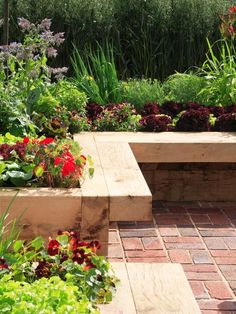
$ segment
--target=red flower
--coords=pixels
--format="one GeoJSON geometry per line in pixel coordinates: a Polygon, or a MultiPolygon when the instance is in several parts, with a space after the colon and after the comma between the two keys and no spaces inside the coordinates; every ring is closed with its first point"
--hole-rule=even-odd
{"type": "Polygon", "coordinates": [[[74,172],[75,170],[75,165],[74,161],[66,161],[63,166],[61,172],[64,177],[68,176],[69,174],[74,172]]]}
{"type": "Polygon", "coordinates": [[[48,245],[48,249],[47,251],[50,256],[54,256],[58,254],[59,253],[59,249],[60,243],[56,240],[50,240],[49,244],[48,245]]]}
{"type": "Polygon", "coordinates": [[[236,13],[236,6],[229,8],[229,10],[228,11],[232,13],[236,13]]]}
{"type": "Polygon", "coordinates": [[[231,25],[230,25],[228,29],[228,32],[231,34],[233,34],[235,31],[234,27],[231,25]]]}
{"type": "Polygon", "coordinates": [[[92,241],[90,242],[88,247],[89,247],[95,254],[97,250],[101,248],[101,246],[99,242],[97,241],[92,241]]]}
{"type": "Polygon", "coordinates": [[[24,144],[28,144],[29,142],[29,138],[28,137],[24,137],[23,142],[24,144]]]}
{"type": "Polygon", "coordinates": [[[8,269],[9,267],[7,263],[6,265],[6,262],[4,258],[0,258],[0,270],[3,269],[8,269]]]}
{"type": "Polygon", "coordinates": [[[52,138],[48,137],[44,139],[39,142],[39,144],[43,145],[47,145],[53,142],[55,140],[52,138]]]}
{"type": "Polygon", "coordinates": [[[62,158],[58,157],[56,157],[54,161],[54,165],[57,166],[62,162],[62,158]]]}

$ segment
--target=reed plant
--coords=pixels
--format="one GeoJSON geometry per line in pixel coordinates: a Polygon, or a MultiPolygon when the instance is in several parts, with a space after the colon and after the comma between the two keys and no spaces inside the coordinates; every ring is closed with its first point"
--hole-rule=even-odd
{"type": "Polygon", "coordinates": [[[113,47],[107,43],[104,51],[102,47],[99,44],[96,51],[89,50],[84,58],[81,55],[78,49],[75,47],[73,55],[71,60],[75,75],[75,83],[80,90],[85,92],[91,102],[95,102],[101,105],[105,105],[109,103],[119,103],[121,98],[120,95],[120,85],[116,69],[114,58],[113,47]]]}

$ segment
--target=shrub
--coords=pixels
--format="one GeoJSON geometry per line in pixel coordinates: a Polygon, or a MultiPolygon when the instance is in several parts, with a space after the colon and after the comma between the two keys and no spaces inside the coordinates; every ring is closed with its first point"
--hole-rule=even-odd
{"type": "Polygon", "coordinates": [[[93,122],[93,128],[97,130],[98,131],[135,131],[138,129],[139,125],[139,121],[141,117],[140,115],[137,115],[137,113],[133,106],[128,103],[122,103],[120,104],[110,104],[103,108],[103,110],[97,117],[93,122]]]}
{"type": "Polygon", "coordinates": [[[165,101],[160,108],[160,112],[163,114],[165,114],[171,116],[172,118],[179,114],[184,108],[184,106],[183,104],[172,101],[165,101]]]}
{"type": "Polygon", "coordinates": [[[62,281],[59,277],[55,276],[49,279],[43,278],[38,280],[31,284],[12,280],[10,275],[5,275],[0,281],[1,286],[0,293],[0,312],[8,314],[17,313],[33,314],[36,313],[55,313],[60,314],[64,313],[73,314],[97,314],[99,313],[90,302],[86,296],[81,293],[78,288],[73,285],[73,284],[62,281]]]}
{"type": "Polygon", "coordinates": [[[175,128],[176,131],[183,131],[196,132],[209,131],[210,129],[210,124],[209,120],[210,116],[208,111],[204,110],[188,109],[182,113],[176,123],[175,128]]]}
{"type": "Polygon", "coordinates": [[[75,85],[70,82],[66,81],[61,81],[57,84],[59,85],[56,87],[55,95],[59,101],[61,105],[66,107],[67,111],[71,112],[75,110],[80,114],[84,114],[87,101],[87,97],[85,93],[78,90],[78,89],[75,85]]]}
{"type": "Polygon", "coordinates": [[[146,116],[141,119],[140,123],[143,127],[144,131],[155,132],[159,132],[168,131],[171,126],[172,121],[171,117],[164,115],[159,115],[151,114],[146,116]]]}
{"type": "Polygon", "coordinates": [[[228,114],[224,114],[218,117],[215,122],[214,128],[216,131],[227,132],[236,132],[236,113],[226,113],[228,114]]]}
{"type": "Polygon", "coordinates": [[[161,104],[163,101],[164,95],[162,90],[161,85],[157,80],[144,79],[140,80],[136,79],[130,79],[130,80],[126,82],[122,82],[122,101],[125,101],[130,103],[135,106],[136,110],[140,112],[143,106],[148,103],[157,103],[161,104]]]}
{"type": "Polygon", "coordinates": [[[165,93],[165,99],[168,100],[179,103],[185,103],[189,101],[194,101],[198,99],[198,95],[199,93],[205,85],[205,79],[193,74],[177,73],[178,74],[171,75],[163,84],[163,89],[165,93]]]}
{"type": "Polygon", "coordinates": [[[142,117],[143,116],[146,116],[152,114],[158,114],[159,112],[159,105],[155,103],[147,103],[149,104],[145,104],[141,112],[142,117]]]}
{"type": "MultiPolygon", "coordinates": [[[[16,138],[8,134],[4,137],[0,137],[0,157],[1,161],[0,174],[0,186],[7,186],[11,185],[16,186],[32,186],[63,187],[79,187],[83,178],[87,158],[81,154],[81,148],[77,143],[71,140],[55,140],[52,138],[37,138],[31,139],[27,137],[23,138],[16,138]]],[[[90,156],[87,161],[91,164],[90,156]]],[[[88,171],[93,171],[92,168],[88,171]]]]}

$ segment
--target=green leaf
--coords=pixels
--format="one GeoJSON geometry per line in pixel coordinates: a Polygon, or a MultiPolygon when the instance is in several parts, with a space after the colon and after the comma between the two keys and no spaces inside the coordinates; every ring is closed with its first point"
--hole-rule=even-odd
{"type": "Polygon", "coordinates": [[[45,240],[41,237],[37,237],[31,242],[31,246],[33,247],[37,250],[41,248],[42,248],[44,241],[45,240]]]}
{"type": "Polygon", "coordinates": [[[63,246],[68,244],[69,240],[68,236],[66,235],[61,235],[57,236],[56,240],[63,246]]]}
{"type": "Polygon", "coordinates": [[[6,167],[6,164],[3,162],[1,162],[0,165],[0,175],[3,173],[6,167]]]}
{"type": "Polygon", "coordinates": [[[13,250],[16,254],[23,246],[23,241],[21,240],[16,240],[18,241],[15,241],[13,246],[13,250]]]}
{"type": "Polygon", "coordinates": [[[34,170],[36,177],[41,177],[43,175],[44,171],[43,167],[41,166],[37,166],[34,170]]]}

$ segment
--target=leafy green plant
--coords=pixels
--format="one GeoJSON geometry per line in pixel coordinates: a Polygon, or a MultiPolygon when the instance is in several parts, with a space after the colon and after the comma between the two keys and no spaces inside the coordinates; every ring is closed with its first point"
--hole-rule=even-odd
{"type": "Polygon", "coordinates": [[[158,80],[142,79],[143,80],[135,79],[130,79],[130,80],[126,82],[122,82],[122,101],[125,101],[130,103],[135,106],[136,110],[140,112],[143,106],[147,103],[162,103],[164,100],[164,94],[160,83],[158,80]]]}
{"type": "Polygon", "coordinates": [[[65,106],[66,110],[71,112],[75,111],[80,115],[85,113],[86,104],[88,100],[86,95],[85,93],[80,91],[73,83],[69,81],[64,80],[59,82],[53,92],[53,94],[59,101],[61,106],[65,106]]]}
{"type": "MultiPolygon", "coordinates": [[[[7,207],[2,213],[0,216],[0,259],[6,256],[12,246],[18,238],[21,230],[18,226],[19,223],[22,215],[23,215],[23,213],[17,218],[9,221],[8,219],[10,210],[14,201],[17,196],[17,192],[16,194],[11,200],[7,207]]],[[[2,264],[1,261],[0,264],[2,264]]],[[[0,167],[1,169],[1,164],[0,167]]]]}
{"type": "Polygon", "coordinates": [[[91,102],[95,102],[101,105],[104,105],[110,103],[119,103],[120,99],[120,86],[118,78],[115,63],[114,61],[113,48],[107,43],[105,51],[98,44],[97,50],[93,52],[90,48],[84,60],[76,47],[75,48],[72,59],[71,59],[73,67],[75,74],[75,83],[79,89],[85,92],[91,102]]]}
{"type": "Polygon", "coordinates": [[[179,73],[172,75],[163,83],[162,87],[165,94],[165,100],[178,102],[181,103],[186,103],[190,101],[196,101],[199,99],[198,95],[204,87],[205,86],[205,82],[204,78],[200,77],[195,74],[179,73]]]}
{"type": "Polygon", "coordinates": [[[204,104],[208,105],[212,105],[216,104],[221,105],[229,105],[236,102],[236,67],[235,50],[234,46],[229,43],[225,38],[211,45],[208,39],[207,40],[209,50],[206,61],[204,62],[202,66],[199,70],[199,75],[202,75],[204,78],[206,83],[204,87],[199,94],[199,98],[204,104]],[[213,47],[217,45],[220,53],[220,57],[217,57],[214,51],[213,47]]]}
{"type": "Polygon", "coordinates": [[[105,258],[96,254],[97,250],[101,247],[98,241],[85,242],[79,239],[77,232],[73,231],[60,232],[56,239],[50,239],[47,248],[44,247],[44,241],[40,236],[26,244],[21,239],[15,242],[13,248],[13,252],[5,256],[6,260],[4,269],[0,270],[0,277],[7,273],[11,273],[12,279],[19,281],[23,281],[31,283],[43,277],[48,278],[58,275],[61,279],[78,287],[81,292],[88,297],[88,299],[94,303],[106,303],[112,301],[112,295],[115,290],[118,280],[114,275],[109,263],[105,258]]]}
{"type": "Polygon", "coordinates": [[[98,314],[99,312],[91,303],[86,296],[81,291],[79,288],[70,283],[66,283],[56,276],[49,278],[51,279],[42,278],[30,284],[26,282],[19,282],[12,280],[10,275],[5,275],[0,281],[0,312],[8,314],[17,314],[21,313],[30,314],[38,313],[73,314],[98,314]]]}
{"type": "Polygon", "coordinates": [[[91,156],[82,156],[79,144],[71,140],[55,140],[52,138],[15,138],[12,136],[6,135],[8,136],[0,136],[0,158],[1,162],[0,171],[0,186],[37,186],[60,187],[79,187],[84,177],[84,173],[86,162],[90,165],[88,170],[91,176],[93,171],[91,156]],[[10,139],[14,143],[6,143],[10,139]]]}

